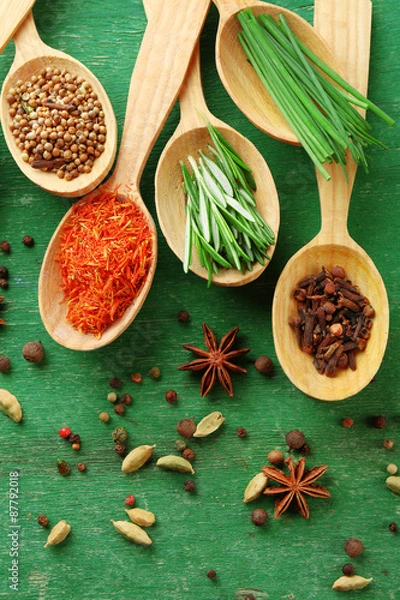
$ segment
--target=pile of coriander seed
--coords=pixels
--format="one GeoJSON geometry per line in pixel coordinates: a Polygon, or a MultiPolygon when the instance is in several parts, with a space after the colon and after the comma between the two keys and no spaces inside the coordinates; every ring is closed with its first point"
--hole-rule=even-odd
{"type": "Polygon", "coordinates": [[[10,129],[21,152],[22,160],[28,163],[34,168],[56,173],[59,178],[69,181],[76,178],[82,173],[90,173],[95,160],[104,152],[107,132],[102,105],[91,85],[83,77],[74,75],[65,70],[49,66],[37,75],[32,75],[28,81],[19,80],[8,91],[6,98],[9,105],[10,129]]]}

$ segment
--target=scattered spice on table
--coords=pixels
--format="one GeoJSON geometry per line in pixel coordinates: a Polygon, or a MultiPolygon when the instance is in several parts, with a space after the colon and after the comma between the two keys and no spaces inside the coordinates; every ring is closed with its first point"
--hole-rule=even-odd
{"type": "Polygon", "coordinates": [[[278,466],[282,464],[284,460],[284,456],[282,452],[280,450],[274,449],[269,452],[267,456],[269,462],[274,465],[278,466]]]}
{"type": "Polygon", "coordinates": [[[97,158],[104,154],[107,132],[102,104],[96,92],[84,78],[63,70],[50,66],[25,81],[21,80],[8,90],[6,97],[9,106],[10,126],[11,132],[20,151],[22,160],[34,168],[56,173],[59,178],[69,181],[76,178],[80,175],[90,173],[97,158]]]}
{"type": "Polygon", "coordinates": [[[373,418],[373,426],[378,429],[382,429],[386,427],[387,423],[387,421],[386,417],[382,415],[378,415],[373,418]]]}
{"type": "Polygon", "coordinates": [[[386,439],[383,441],[383,445],[385,449],[392,449],[394,445],[394,441],[390,439],[386,439]]]}
{"type": "Polygon", "coordinates": [[[251,520],[253,524],[257,526],[261,526],[265,524],[267,520],[268,516],[267,512],[263,509],[261,508],[257,508],[252,511],[251,516],[251,520]]]}
{"type": "Polygon", "coordinates": [[[49,521],[48,517],[44,514],[39,514],[37,518],[37,523],[43,527],[47,527],[49,522],[49,521]]]}
{"type": "Polygon", "coordinates": [[[104,411],[100,413],[99,418],[101,422],[107,423],[110,419],[110,414],[104,411]]]}
{"type": "Polygon", "coordinates": [[[68,439],[71,434],[72,434],[72,430],[68,427],[62,427],[58,432],[61,438],[68,439]]]}
{"type": "Polygon", "coordinates": [[[195,452],[190,448],[185,448],[182,453],[182,457],[187,460],[190,461],[194,460],[195,456],[195,452]]]}
{"type": "Polygon", "coordinates": [[[139,373],[132,373],[130,377],[133,382],[136,383],[141,383],[142,381],[142,375],[139,373]]]}
{"type": "Polygon", "coordinates": [[[362,541],[357,538],[353,537],[354,538],[350,538],[345,542],[344,547],[345,552],[352,558],[359,556],[363,551],[364,550],[364,546],[362,542],[362,541]]]}
{"type": "Polygon", "coordinates": [[[4,278],[0,278],[0,288],[5,289],[7,289],[9,285],[8,280],[4,278]]]}
{"type": "Polygon", "coordinates": [[[269,374],[272,372],[273,368],[273,363],[272,359],[268,356],[260,355],[255,361],[255,367],[257,371],[263,374],[269,374]]]}
{"type": "Polygon", "coordinates": [[[0,268],[0,278],[8,280],[7,279],[9,278],[9,274],[8,270],[6,266],[1,265],[0,268]]]}
{"type": "Polygon", "coordinates": [[[176,429],[179,434],[183,437],[188,438],[192,437],[196,431],[197,427],[194,421],[194,418],[184,418],[186,419],[181,419],[177,424],[176,429]]]}
{"type": "Polygon", "coordinates": [[[293,293],[293,297],[296,302],[297,314],[290,321],[290,325],[295,333],[298,345],[301,350],[313,357],[314,365],[319,373],[324,374],[329,377],[335,376],[339,370],[349,368],[356,371],[356,352],[365,350],[370,336],[375,312],[367,297],[362,294],[357,286],[349,280],[343,267],[337,265],[329,270],[324,267],[318,274],[312,275],[299,282],[293,293]]]}
{"type": "Polygon", "coordinates": [[[247,430],[243,427],[239,427],[236,431],[236,433],[239,438],[243,438],[247,437],[247,430]]]}
{"type": "Polygon", "coordinates": [[[251,348],[246,348],[231,350],[234,344],[239,330],[236,326],[223,336],[219,344],[217,344],[216,336],[207,324],[203,322],[203,337],[208,350],[204,350],[189,344],[183,344],[184,348],[197,354],[200,358],[184,364],[179,367],[179,370],[194,371],[206,370],[201,381],[200,395],[205,396],[213,387],[217,379],[227,392],[229,396],[233,397],[233,389],[231,377],[228,371],[247,373],[246,369],[232,362],[232,359],[238,358],[249,352],[251,348]]]}
{"type": "Polygon", "coordinates": [[[135,496],[132,494],[128,494],[125,499],[124,503],[129,506],[133,506],[135,502],[135,496]]]}
{"type": "Polygon", "coordinates": [[[215,579],[217,575],[216,571],[212,569],[209,569],[206,574],[208,578],[213,579],[215,579]]]}
{"type": "Polygon", "coordinates": [[[275,505],[274,518],[276,519],[287,510],[292,503],[293,503],[301,515],[308,520],[309,516],[309,510],[305,495],[320,498],[329,498],[331,493],[324,487],[315,483],[326,471],[329,467],[324,465],[318,466],[306,471],[305,469],[306,459],[301,457],[295,465],[291,456],[284,461],[289,470],[289,477],[282,471],[273,466],[266,466],[261,469],[264,474],[269,480],[278,482],[280,486],[267,486],[263,493],[272,496],[283,496],[275,501],[275,505]]]}
{"type": "Polygon", "coordinates": [[[298,450],[304,446],[306,438],[305,437],[304,433],[298,430],[290,430],[286,435],[286,442],[289,448],[298,450]]]}
{"type": "Polygon", "coordinates": [[[165,394],[166,401],[170,403],[174,403],[177,401],[178,395],[176,391],[174,390],[168,390],[165,394]]]}
{"type": "Polygon", "coordinates": [[[44,357],[44,350],[43,346],[40,341],[30,341],[25,344],[22,349],[22,355],[26,361],[34,363],[38,363],[42,361],[44,357]]]}
{"type": "Polygon", "coordinates": [[[79,462],[77,465],[77,470],[81,472],[82,472],[86,471],[86,467],[87,468],[85,463],[83,462],[79,462]]]}
{"type": "Polygon", "coordinates": [[[192,493],[196,491],[197,487],[195,481],[191,480],[187,480],[184,484],[184,490],[189,493],[192,493]]]}
{"type": "Polygon", "coordinates": [[[22,243],[27,247],[33,247],[35,242],[33,237],[29,235],[25,235],[22,240],[22,243]]]}
{"type": "Polygon", "coordinates": [[[5,356],[0,356],[0,372],[2,372],[4,373],[10,370],[11,364],[9,357],[5,356]]]}
{"type": "Polygon", "coordinates": [[[154,367],[151,368],[149,372],[149,376],[153,379],[159,379],[161,376],[161,371],[159,367],[154,366],[154,367]]]}
{"type": "Polygon", "coordinates": [[[57,467],[60,474],[60,475],[65,476],[69,475],[70,471],[70,467],[69,466],[65,460],[57,460],[57,467]]]}
{"type": "Polygon", "coordinates": [[[355,570],[354,565],[350,564],[352,563],[347,563],[342,566],[342,571],[345,576],[350,576],[354,575],[355,570]]]}
{"type": "Polygon", "coordinates": [[[391,522],[388,527],[390,532],[395,533],[399,532],[398,531],[398,526],[395,522],[391,522]]]}
{"type": "Polygon", "coordinates": [[[3,253],[8,254],[10,253],[11,249],[10,243],[8,241],[4,240],[1,242],[0,243],[0,249],[3,253]]]}
{"type": "Polygon", "coordinates": [[[60,231],[60,248],[57,259],[60,265],[61,283],[67,305],[66,321],[83,334],[92,334],[99,339],[107,328],[121,317],[138,296],[148,276],[153,256],[153,236],[143,212],[134,201],[134,195],[129,190],[122,196],[117,188],[111,192],[105,191],[99,195],[92,194],[75,204],[69,218],[60,231]]]}
{"type": "Polygon", "coordinates": [[[120,402],[118,402],[114,404],[114,412],[119,415],[123,415],[124,414],[126,409],[125,408],[124,404],[120,402]]]}
{"type": "Polygon", "coordinates": [[[122,383],[120,379],[116,377],[113,377],[109,382],[110,387],[115,388],[113,389],[118,389],[121,387],[122,383]]]}
{"type": "Polygon", "coordinates": [[[354,423],[353,419],[347,417],[342,420],[342,423],[343,427],[347,428],[351,428],[352,427],[354,423]]]}
{"type": "Polygon", "coordinates": [[[187,322],[190,318],[190,317],[189,313],[185,310],[180,310],[177,316],[179,322],[187,322]]]}
{"type": "MultiPolygon", "coordinates": [[[[4,325],[7,323],[3,320],[5,319],[0,318],[0,325],[4,325]]],[[[0,296],[0,303],[3,302],[5,297],[4,296],[0,296]]]]}

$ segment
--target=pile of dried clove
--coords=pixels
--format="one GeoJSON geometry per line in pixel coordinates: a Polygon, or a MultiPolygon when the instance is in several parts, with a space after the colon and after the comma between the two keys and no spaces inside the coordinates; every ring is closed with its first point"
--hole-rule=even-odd
{"type": "Polygon", "coordinates": [[[314,356],[314,364],[318,372],[329,377],[335,376],[338,369],[349,368],[355,371],[356,367],[355,351],[364,350],[369,339],[372,322],[375,312],[367,297],[361,294],[358,287],[347,279],[345,270],[340,266],[335,266],[329,271],[323,267],[321,272],[311,276],[299,282],[293,296],[297,303],[297,315],[291,319],[290,325],[296,332],[299,348],[308,354],[314,356]]]}

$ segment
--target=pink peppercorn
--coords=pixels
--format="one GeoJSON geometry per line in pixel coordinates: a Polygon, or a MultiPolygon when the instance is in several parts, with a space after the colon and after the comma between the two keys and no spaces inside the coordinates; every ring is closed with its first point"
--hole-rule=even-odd
{"type": "Polygon", "coordinates": [[[66,427],[62,427],[59,431],[59,433],[60,437],[65,438],[69,438],[72,432],[70,428],[66,427]]]}
{"type": "Polygon", "coordinates": [[[132,506],[135,502],[135,497],[131,494],[129,494],[125,499],[125,504],[129,506],[132,506]]]}

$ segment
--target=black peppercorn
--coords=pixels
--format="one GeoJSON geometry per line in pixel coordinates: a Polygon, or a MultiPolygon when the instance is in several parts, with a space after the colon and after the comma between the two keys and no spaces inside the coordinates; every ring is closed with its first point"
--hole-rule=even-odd
{"type": "Polygon", "coordinates": [[[236,430],[236,434],[241,438],[245,438],[247,436],[247,432],[245,428],[244,427],[240,427],[236,430]]]}
{"type": "Polygon", "coordinates": [[[186,418],[179,421],[176,428],[178,433],[183,437],[188,438],[192,437],[195,432],[197,428],[193,418],[191,419],[186,418]]]}
{"type": "Polygon", "coordinates": [[[270,374],[273,368],[273,363],[271,358],[267,356],[259,356],[256,360],[254,364],[257,371],[264,374],[270,374]]]}
{"type": "Polygon", "coordinates": [[[265,510],[260,508],[256,509],[254,509],[251,515],[251,520],[254,525],[259,526],[260,526],[264,525],[267,520],[268,516],[265,510]]]}
{"type": "Polygon", "coordinates": [[[299,451],[300,453],[305,456],[309,454],[310,454],[311,450],[310,446],[306,443],[299,449],[299,451]]]}
{"type": "Polygon", "coordinates": [[[3,266],[0,266],[0,278],[4,279],[8,279],[9,275],[7,267],[3,266]]]}
{"type": "Polygon", "coordinates": [[[33,247],[34,245],[34,238],[28,235],[25,235],[22,240],[22,242],[25,246],[29,247],[33,247]]]}
{"type": "Polygon", "coordinates": [[[363,551],[364,547],[362,542],[359,539],[355,538],[349,538],[345,543],[344,548],[345,552],[352,558],[359,556],[363,551]]]}
{"type": "Polygon", "coordinates": [[[126,451],[126,447],[122,444],[116,444],[114,448],[115,452],[121,456],[124,456],[126,451]]]}
{"type": "Polygon", "coordinates": [[[378,429],[381,429],[386,427],[387,422],[385,417],[381,415],[377,415],[379,416],[375,416],[373,420],[373,426],[378,429]]]}
{"type": "Polygon", "coordinates": [[[208,578],[213,579],[215,579],[217,575],[216,571],[212,569],[209,569],[206,574],[208,578]]]}
{"type": "Polygon", "coordinates": [[[9,284],[8,285],[8,280],[4,278],[0,278],[0,288],[5,289],[7,289],[9,284]]]}
{"type": "Polygon", "coordinates": [[[174,390],[168,390],[165,395],[167,402],[171,403],[175,403],[177,400],[177,392],[174,390]]]}
{"type": "Polygon", "coordinates": [[[40,362],[44,357],[44,349],[40,341],[32,341],[26,343],[23,347],[22,352],[23,358],[29,362],[36,363],[40,362]]]}
{"type": "Polygon", "coordinates": [[[129,394],[123,394],[120,399],[121,403],[128,405],[132,403],[132,396],[129,394]]]}
{"type": "Polygon", "coordinates": [[[111,387],[115,389],[116,389],[120,388],[122,383],[121,382],[116,376],[109,381],[110,388],[111,387]]]}
{"type": "Polygon", "coordinates": [[[9,254],[11,248],[9,242],[4,240],[5,241],[0,242],[0,250],[6,254],[9,254]]]}
{"type": "Polygon", "coordinates": [[[48,517],[44,514],[39,514],[37,518],[37,520],[38,524],[46,528],[49,522],[48,517]]]}
{"type": "Polygon", "coordinates": [[[184,490],[190,493],[196,491],[196,484],[193,480],[189,480],[184,483],[184,490]]]}
{"type": "Polygon", "coordinates": [[[342,571],[345,576],[350,576],[350,577],[354,575],[355,570],[354,566],[350,563],[347,563],[342,566],[342,571]]]}
{"type": "Polygon", "coordinates": [[[68,438],[68,441],[72,444],[80,444],[81,441],[80,436],[81,435],[77,434],[71,433],[68,438]]]}
{"type": "Polygon", "coordinates": [[[303,433],[298,430],[292,430],[287,433],[286,437],[286,441],[290,449],[300,449],[305,443],[305,437],[303,433]]]}
{"type": "Polygon", "coordinates": [[[188,321],[190,317],[188,312],[184,310],[181,310],[178,314],[178,321],[180,322],[184,322],[188,321]]]}
{"type": "Polygon", "coordinates": [[[0,372],[5,372],[9,370],[11,365],[11,361],[10,360],[7,356],[0,356],[0,372]]]}
{"type": "Polygon", "coordinates": [[[391,522],[389,525],[389,530],[394,533],[397,533],[398,529],[398,525],[394,522],[391,522]]]}

